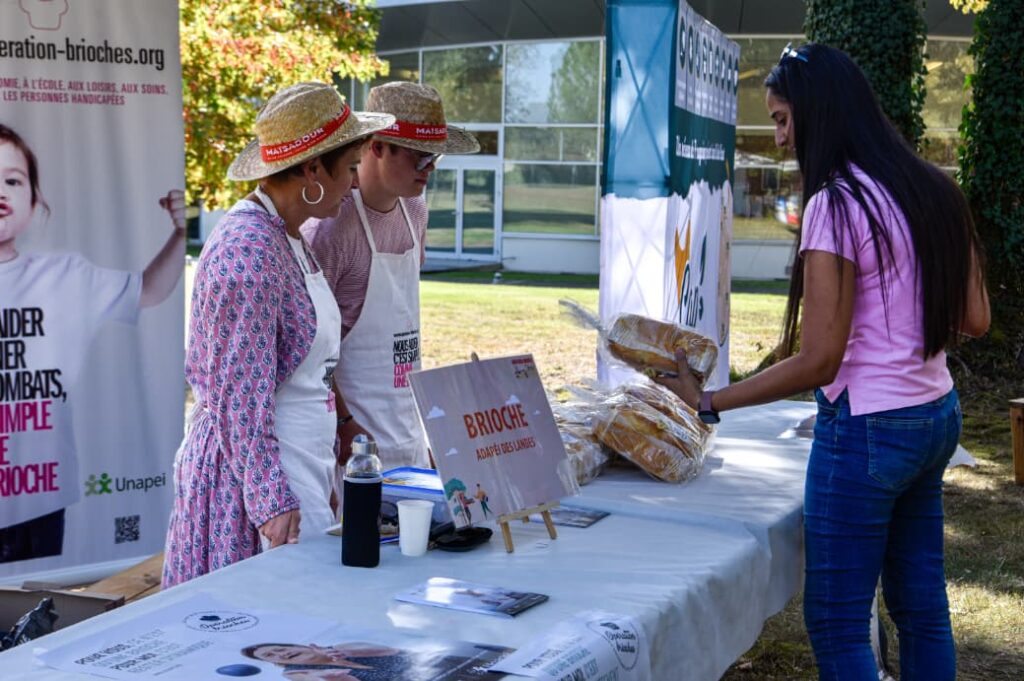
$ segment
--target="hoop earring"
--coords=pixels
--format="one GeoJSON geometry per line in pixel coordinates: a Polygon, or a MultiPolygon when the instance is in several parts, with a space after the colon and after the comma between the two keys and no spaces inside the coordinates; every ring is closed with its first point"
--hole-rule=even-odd
{"type": "Polygon", "coordinates": [[[318,198],[314,201],[309,199],[306,195],[306,187],[304,186],[301,193],[302,195],[302,200],[309,205],[316,205],[320,203],[323,199],[325,194],[325,190],[322,184],[318,180],[316,183],[320,190],[320,194],[318,198]]]}

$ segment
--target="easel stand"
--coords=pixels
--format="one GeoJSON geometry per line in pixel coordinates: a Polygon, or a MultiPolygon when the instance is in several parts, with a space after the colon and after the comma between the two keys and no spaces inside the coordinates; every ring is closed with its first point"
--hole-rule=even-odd
{"type": "Polygon", "coordinates": [[[536,513],[540,513],[547,529],[549,536],[552,540],[557,539],[557,532],[550,515],[550,510],[558,506],[558,502],[551,502],[521,510],[514,513],[498,516],[497,522],[501,528],[503,538],[506,550],[509,554],[514,552],[514,546],[509,523],[520,518],[525,523],[529,523],[529,516],[536,513]]]}

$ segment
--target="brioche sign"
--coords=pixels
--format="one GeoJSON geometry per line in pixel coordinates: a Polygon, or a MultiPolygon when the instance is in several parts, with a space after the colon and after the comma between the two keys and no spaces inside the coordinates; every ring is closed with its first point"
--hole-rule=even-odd
{"type": "Polygon", "coordinates": [[[558,430],[532,356],[526,355],[478,361],[412,373],[410,382],[455,523],[460,527],[557,500],[577,490],[558,430]]]}

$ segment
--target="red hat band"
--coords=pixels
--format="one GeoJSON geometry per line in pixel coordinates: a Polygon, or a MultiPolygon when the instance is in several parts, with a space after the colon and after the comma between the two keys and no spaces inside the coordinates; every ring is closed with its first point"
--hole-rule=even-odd
{"type": "Polygon", "coordinates": [[[272,145],[260,145],[260,152],[262,160],[268,163],[286,160],[306,151],[328,138],[343,125],[350,115],[352,109],[346,104],[340,114],[323,125],[311,131],[296,139],[272,145]]]}
{"type": "Polygon", "coordinates": [[[447,125],[428,124],[397,120],[393,125],[376,133],[378,135],[391,137],[429,141],[443,141],[448,138],[447,125]]]}

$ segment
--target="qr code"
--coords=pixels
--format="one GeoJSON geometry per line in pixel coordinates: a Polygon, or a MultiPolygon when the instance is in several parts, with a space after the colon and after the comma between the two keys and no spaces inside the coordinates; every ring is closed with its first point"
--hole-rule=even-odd
{"type": "Polygon", "coordinates": [[[139,527],[140,519],[140,515],[127,516],[115,518],[115,543],[118,544],[128,542],[134,542],[140,540],[140,531],[139,527]]]}

